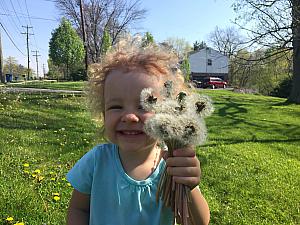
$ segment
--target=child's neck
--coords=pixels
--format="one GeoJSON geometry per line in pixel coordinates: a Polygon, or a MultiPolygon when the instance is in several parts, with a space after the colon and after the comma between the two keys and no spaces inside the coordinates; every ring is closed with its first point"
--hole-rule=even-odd
{"type": "Polygon", "coordinates": [[[136,180],[144,180],[150,176],[154,171],[158,165],[161,159],[162,155],[162,151],[159,147],[155,146],[152,150],[148,152],[146,151],[137,152],[122,154],[122,151],[119,151],[120,158],[124,171],[132,178],[136,180]]]}

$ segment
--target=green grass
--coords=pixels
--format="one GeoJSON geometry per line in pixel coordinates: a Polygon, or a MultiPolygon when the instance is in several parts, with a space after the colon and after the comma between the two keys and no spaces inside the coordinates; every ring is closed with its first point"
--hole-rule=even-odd
{"type": "Polygon", "coordinates": [[[37,81],[39,80],[35,81],[24,82],[16,83],[10,83],[6,84],[6,87],[11,87],[30,88],[37,88],[50,89],[69,90],[83,90],[85,86],[85,82],[64,82],[50,81],[44,80],[46,81],[37,81]]]}
{"type": "MultiPolygon", "coordinates": [[[[201,91],[213,98],[216,111],[207,121],[209,136],[208,142],[197,149],[198,155],[201,162],[202,176],[200,187],[210,206],[211,212],[211,224],[300,224],[300,105],[286,105],[283,99],[251,95],[236,94],[228,91],[215,90],[201,91]]],[[[79,158],[95,144],[102,140],[95,135],[97,128],[91,119],[86,109],[84,96],[79,96],[56,94],[0,94],[0,224],[6,224],[5,219],[11,215],[15,221],[22,221],[27,225],[56,224],[65,224],[66,210],[72,189],[64,178],[66,173],[79,158]],[[60,200],[54,201],[54,193],[60,193],[60,200]],[[30,167],[23,167],[27,162],[30,167]],[[34,172],[38,168],[41,173],[34,172]]]]}
{"type": "Polygon", "coordinates": [[[202,170],[203,174],[201,186],[211,208],[211,224],[300,224],[300,114],[300,105],[286,105],[283,99],[251,95],[236,94],[224,91],[205,91],[214,99],[216,111],[207,121],[209,133],[209,140],[205,146],[199,148],[199,157],[202,163],[202,170]]]}
{"type": "Polygon", "coordinates": [[[44,95],[28,94],[0,94],[0,213],[0,224],[5,224],[3,220],[12,215],[15,221],[23,221],[27,224],[64,224],[67,206],[70,195],[72,189],[65,179],[65,175],[78,158],[82,155],[96,143],[95,138],[95,126],[86,112],[84,97],[70,95],[48,94],[44,95]],[[53,193],[60,193],[60,198],[59,202],[53,199],[53,193]],[[35,172],[38,168],[41,172],[39,173],[35,172]],[[29,167],[25,167],[24,164],[29,164],[29,167]]]}

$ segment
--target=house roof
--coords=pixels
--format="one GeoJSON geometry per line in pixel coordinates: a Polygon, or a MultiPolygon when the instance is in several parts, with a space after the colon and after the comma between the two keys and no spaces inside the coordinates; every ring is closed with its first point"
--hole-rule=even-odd
{"type": "Polygon", "coordinates": [[[194,51],[189,52],[188,55],[189,56],[200,52],[209,50],[209,49],[220,54],[226,56],[224,54],[210,47],[207,47],[194,51]]]}

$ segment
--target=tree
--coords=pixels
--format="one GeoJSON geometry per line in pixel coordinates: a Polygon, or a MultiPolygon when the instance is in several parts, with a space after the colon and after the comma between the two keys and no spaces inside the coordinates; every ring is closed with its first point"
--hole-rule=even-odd
{"type": "Polygon", "coordinates": [[[49,70],[47,74],[47,78],[54,79],[58,79],[56,80],[63,79],[64,74],[63,73],[62,68],[61,70],[58,66],[54,65],[54,64],[51,58],[50,58],[46,61],[48,62],[48,66],[49,70]]]}
{"type": "Polygon", "coordinates": [[[168,45],[172,49],[174,50],[180,60],[182,60],[186,57],[187,53],[191,51],[192,49],[192,48],[188,41],[187,41],[183,38],[177,38],[169,37],[171,38],[167,38],[164,42],[164,44],[168,45]]]}
{"type": "Polygon", "coordinates": [[[207,47],[207,44],[203,41],[200,42],[200,43],[197,41],[196,40],[193,44],[193,50],[196,51],[200,50],[207,47]]]}
{"type": "Polygon", "coordinates": [[[240,88],[248,88],[253,89],[257,91],[262,94],[268,95],[285,79],[290,76],[289,70],[290,66],[289,62],[291,57],[284,57],[286,53],[281,53],[275,54],[273,49],[269,49],[265,50],[259,50],[251,52],[244,50],[240,50],[230,58],[230,75],[229,79],[231,85],[240,88]],[[265,57],[265,60],[257,60],[262,58],[265,57]],[[270,55],[269,58],[265,56],[270,55]]]}
{"type": "Polygon", "coordinates": [[[149,32],[146,32],[142,40],[142,47],[146,47],[147,45],[152,44],[154,43],[154,39],[153,35],[149,32]]]}
{"type": "MultiPolygon", "coordinates": [[[[16,78],[23,75],[27,74],[27,68],[26,68],[22,65],[18,63],[17,59],[11,56],[8,56],[4,61],[3,74],[11,74],[16,78]]],[[[32,77],[33,72],[31,68],[30,70],[30,74],[32,77]]]]}
{"type": "Polygon", "coordinates": [[[183,73],[184,77],[184,79],[186,82],[190,81],[190,76],[191,72],[189,60],[187,57],[185,57],[182,62],[180,68],[183,73]]]}
{"type": "Polygon", "coordinates": [[[222,29],[218,27],[216,27],[214,31],[212,31],[209,35],[209,40],[212,45],[212,47],[230,58],[233,54],[235,54],[240,48],[241,50],[242,39],[243,39],[239,33],[238,30],[233,27],[228,27],[224,29],[222,29]]]}
{"type": "MultiPolygon", "coordinates": [[[[124,0],[85,0],[83,7],[87,40],[88,60],[90,62],[99,62],[101,55],[101,49],[104,33],[105,29],[109,34],[113,45],[118,40],[119,36],[126,32],[136,24],[136,23],[144,18],[146,11],[145,9],[141,9],[140,4],[141,0],[134,0],[130,1],[124,0]]],[[[76,27],[78,34],[83,37],[81,28],[79,1],[77,0],[55,0],[57,6],[64,16],[70,20],[72,24],[76,27]]]]}
{"type": "Polygon", "coordinates": [[[235,23],[248,32],[249,38],[248,42],[250,47],[261,47],[274,48],[278,50],[273,53],[275,54],[293,52],[293,85],[288,101],[300,104],[300,28],[300,0],[294,0],[236,0],[234,5],[234,10],[238,12],[242,19],[235,23]],[[241,21],[246,23],[240,25],[241,21]]]}
{"type": "Polygon", "coordinates": [[[84,56],[84,49],[83,42],[72,27],[70,22],[64,18],[63,18],[59,27],[52,32],[52,36],[49,43],[49,56],[52,61],[54,65],[58,66],[63,69],[64,73],[64,78],[66,79],[70,72],[74,69],[78,67],[78,64],[82,64],[84,56]]]}
{"type": "Polygon", "coordinates": [[[112,45],[112,42],[109,32],[105,29],[102,40],[101,45],[101,55],[107,54],[106,53],[112,45]]]}

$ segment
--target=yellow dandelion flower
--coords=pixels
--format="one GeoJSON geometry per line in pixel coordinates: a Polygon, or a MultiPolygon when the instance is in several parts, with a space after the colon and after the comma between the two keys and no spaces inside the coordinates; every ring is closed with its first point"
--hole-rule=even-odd
{"type": "Polygon", "coordinates": [[[67,183],[67,186],[71,187],[71,183],[67,183]]]}
{"type": "Polygon", "coordinates": [[[49,179],[52,181],[53,181],[57,180],[54,178],[49,179]]]}
{"type": "Polygon", "coordinates": [[[30,164],[26,163],[22,165],[25,167],[29,167],[29,165],[30,164]]]}
{"type": "Polygon", "coordinates": [[[36,174],[32,174],[32,178],[33,176],[34,178],[38,176],[36,174]]]}
{"type": "Polygon", "coordinates": [[[18,223],[13,224],[15,225],[24,225],[24,223],[22,222],[18,222],[18,223]]]}
{"type": "Polygon", "coordinates": [[[13,217],[8,217],[7,216],[6,221],[13,221],[14,220],[13,217]]]}
{"type": "Polygon", "coordinates": [[[60,199],[60,197],[59,196],[55,196],[52,198],[56,201],[59,201],[60,199]]]}
{"type": "Polygon", "coordinates": [[[57,193],[53,193],[53,196],[59,196],[61,194],[57,193]]]}
{"type": "Polygon", "coordinates": [[[38,179],[39,182],[43,180],[45,178],[43,176],[39,176],[38,179]]]}
{"type": "Polygon", "coordinates": [[[41,170],[37,169],[34,171],[34,172],[38,174],[41,173],[41,170]]]}

